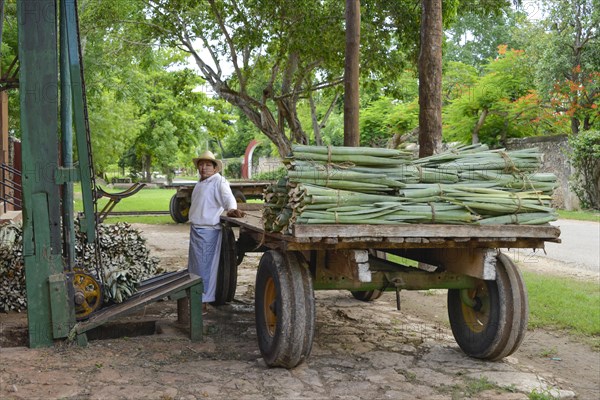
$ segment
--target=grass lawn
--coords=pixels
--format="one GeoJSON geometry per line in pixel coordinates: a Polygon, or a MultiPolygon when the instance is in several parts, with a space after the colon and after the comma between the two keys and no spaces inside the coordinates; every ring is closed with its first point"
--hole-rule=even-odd
{"type": "MultiPolygon", "coordinates": [[[[168,211],[171,197],[175,194],[176,189],[150,188],[142,188],[139,192],[132,196],[122,200],[114,207],[113,211],[168,211]]],[[[83,207],[81,193],[79,186],[74,188],[75,194],[75,211],[82,211],[83,207]]],[[[98,200],[98,207],[100,211],[108,201],[107,197],[98,200]]],[[[125,189],[110,189],[102,188],[110,193],[118,193],[125,189]]]]}
{"type": "Polygon", "coordinates": [[[531,272],[523,271],[524,277],[528,291],[529,297],[530,314],[529,327],[564,329],[575,334],[589,338],[596,349],[600,349],[600,288],[597,281],[582,281],[538,274],[531,272]]]}
{"type": "Polygon", "coordinates": [[[134,223],[148,224],[155,225],[176,224],[173,220],[170,215],[150,215],[134,216],[130,215],[124,216],[117,216],[113,217],[109,215],[104,221],[104,223],[111,224],[115,224],[119,222],[134,223]]]}
{"type": "Polygon", "coordinates": [[[586,221],[591,221],[600,222],[600,212],[592,210],[586,211],[576,211],[558,210],[559,218],[586,221]]]}

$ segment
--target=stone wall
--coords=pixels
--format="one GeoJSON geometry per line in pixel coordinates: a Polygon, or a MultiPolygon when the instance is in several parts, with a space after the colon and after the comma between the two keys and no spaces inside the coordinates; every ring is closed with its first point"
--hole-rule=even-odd
{"type": "Polygon", "coordinates": [[[506,146],[507,150],[514,150],[537,147],[544,154],[542,163],[541,172],[549,172],[553,173],[557,176],[558,186],[554,193],[552,202],[554,207],[569,210],[574,210],[579,209],[579,201],[576,195],[570,189],[569,179],[574,171],[568,156],[571,150],[567,139],[567,135],[556,135],[558,136],[538,137],[532,137],[520,139],[510,139],[506,146]]]}
{"type": "Polygon", "coordinates": [[[284,165],[279,157],[260,157],[258,164],[256,167],[253,166],[252,174],[253,176],[260,173],[273,172],[280,168],[284,167],[284,165]]]}

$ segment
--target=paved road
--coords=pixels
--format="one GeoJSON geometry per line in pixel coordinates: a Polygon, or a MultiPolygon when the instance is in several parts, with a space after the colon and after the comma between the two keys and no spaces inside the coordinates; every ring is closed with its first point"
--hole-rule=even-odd
{"type": "Polygon", "coordinates": [[[600,223],[595,222],[570,220],[562,219],[553,223],[553,225],[560,227],[562,243],[558,244],[554,243],[546,243],[546,257],[563,262],[572,267],[600,273],[600,223]]]}

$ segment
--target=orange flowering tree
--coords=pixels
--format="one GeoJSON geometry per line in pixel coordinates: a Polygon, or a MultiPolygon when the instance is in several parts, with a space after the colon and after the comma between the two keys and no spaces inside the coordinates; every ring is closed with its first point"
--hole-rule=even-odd
{"type": "Polygon", "coordinates": [[[444,108],[444,136],[447,141],[482,142],[492,145],[503,144],[508,138],[530,136],[552,133],[565,126],[565,117],[544,105],[541,97],[535,87],[533,68],[528,57],[523,50],[508,49],[505,44],[498,47],[498,56],[484,67],[485,74],[478,78],[471,86],[463,88],[461,93],[444,108]]]}

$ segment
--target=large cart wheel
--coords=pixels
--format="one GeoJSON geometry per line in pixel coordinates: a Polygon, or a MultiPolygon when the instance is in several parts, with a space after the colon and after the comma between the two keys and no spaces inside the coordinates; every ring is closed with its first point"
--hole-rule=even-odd
{"type": "Polygon", "coordinates": [[[453,334],[459,346],[467,355],[477,358],[492,360],[498,360],[511,354],[518,348],[522,341],[527,327],[528,312],[526,288],[517,267],[503,253],[497,256],[496,279],[492,281],[480,280],[474,289],[449,289],[448,294],[448,313],[453,334]]]}
{"type": "Polygon", "coordinates": [[[365,291],[351,291],[352,296],[356,299],[361,301],[368,302],[374,301],[382,296],[384,292],[381,290],[373,289],[375,290],[365,291]]]}
{"type": "Polygon", "coordinates": [[[308,269],[295,253],[289,253],[285,256],[274,249],[264,253],[260,261],[256,277],[255,310],[257,335],[259,348],[267,365],[273,367],[294,368],[310,356],[314,336],[315,322],[315,307],[312,280],[308,269]]]}
{"type": "Polygon", "coordinates": [[[499,354],[496,359],[500,359],[514,353],[520,346],[523,341],[527,329],[529,313],[528,296],[526,286],[521,272],[508,256],[502,253],[500,253],[497,260],[502,264],[508,273],[511,281],[511,287],[518,289],[519,294],[514,297],[520,301],[519,305],[515,300],[514,307],[520,306],[520,314],[518,313],[519,309],[514,311],[513,326],[511,332],[512,335],[511,340],[515,342],[510,350],[508,345],[504,354],[499,354]]]}
{"type": "Polygon", "coordinates": [[[215,301],[210,304],[216,305],[223,305],[232,301],[235,295],[237,284],[237,260],[235,236],[231,227],[226,225],[222,227],[222,240],[215,296],[215,301]]]}
{"type": "Polygon", "coordinates": [[[246,198],[244,194],[241,190],[237,189],[233,189],[232,192],[235,198],[237,203],[246,203],[246,198]]]}
{"type": "Polygon", "coordinates": [[[173,220],[178,223],[184,223],[188,221],[188,216],[190,205],[186,199],[182,197],[177,197],[177,194],[174,194],[170,201],[170,206],[169,208],[170,214],[173,220]]]}

